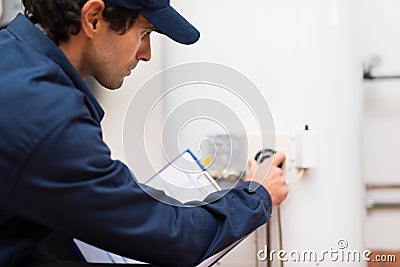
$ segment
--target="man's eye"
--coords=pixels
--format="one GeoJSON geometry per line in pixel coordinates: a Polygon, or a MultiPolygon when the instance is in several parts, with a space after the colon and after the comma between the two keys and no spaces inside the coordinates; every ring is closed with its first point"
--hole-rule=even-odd
{"type": "Polygon", "coordinates": [[[146,36],[147,35],[151,33],[151,31],[148,31],[143,34],[142,35],[141,39],[144,39],[146,36]]]}

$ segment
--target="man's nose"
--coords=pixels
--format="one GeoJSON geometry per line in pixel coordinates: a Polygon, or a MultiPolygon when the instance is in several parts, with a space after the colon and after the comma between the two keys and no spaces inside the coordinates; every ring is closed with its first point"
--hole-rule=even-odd
{"type": "Polygon", "coordinates": [[[150,37],[149,35],[145,37],[145,38],[142,42],[140,47],[137,53],[137,59],[140,60],[148,62],[151,58],[151,48],[150,37]]]}

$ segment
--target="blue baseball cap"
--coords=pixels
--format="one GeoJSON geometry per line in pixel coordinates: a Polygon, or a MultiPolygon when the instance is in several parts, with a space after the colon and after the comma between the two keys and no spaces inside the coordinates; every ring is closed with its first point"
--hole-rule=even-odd
{"type": "Polygon", "coordinates": [[[160,33],[164,34],[173,40],[182,44],[194,44],[200,37],[200,32],[192,25],[171,6],[169,0],[105,0],[105,1],[124,8],[138,11],[151,23],[157,28],[160,33]]]}

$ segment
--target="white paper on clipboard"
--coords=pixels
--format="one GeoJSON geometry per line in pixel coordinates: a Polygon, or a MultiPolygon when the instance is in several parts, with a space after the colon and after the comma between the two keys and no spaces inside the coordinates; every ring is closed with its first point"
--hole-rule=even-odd
{"type": "MultiPolygon", "coordinates": [[[[98,248],[77,239],[73,239],[76,246],[79,250],[86,262],[91,263],[121,264],[128,264],[143,265],[144,267],[149,264],[146,263],[127,258],[98,248]]],[[[240,243],[244,238],[243,238],[224,249],[222,251],[211,256],[195,267],[207,267],[212,266],[217,263],[220,259],[233,249],[236,245],[240,243]]]]}
{"type": "MultiPolygon", "coordinates": [[[[211,193],[221,190],[221,189],[204,167],[190,150],[186,150],[156,174],[145,182],[146,185],[162,190],[168,195],[182,202],[183,203],[196,200],[201,201],[211,193]]],[[[74,242],[81,255],[87,262],[92,263],[140,264],[147,265],[145,263],[117,255],[101,249],[74,238],[74,242]]],[[[208,258],[195,267],[206,267],[214,265],[215,263],[245,238],[242,238],[221,251],[208,258]]]]}
{"type": "Polygon", "coordinates": [[[89,263],[96,263],[119,264],[140,264],[147,265],[147,263],[142,262],[127,258],[101,249],[76,239],[73,239],[74,244],[85,261],[89,263]]]}
{"type": "Polygon", "coordinates": [[[199,161],[193,153],[188,149],[174,159],[157,173],[145,181],[144,184],[160,190],[164,191],[166,195],[178,200],[182,203],[186,203],[192,201],[200,201],[207,197],[208,195],[221,189],[205,168],[199,161]]]}
{"type": "Polygon", "coordinates": [[[247,237],[247,236],[235,242],[227,247],[221,251],[211,256],[195,267],[207,267],[212,266],[218,262],[218,261],[235,247],[243,240],[247,237]]]}

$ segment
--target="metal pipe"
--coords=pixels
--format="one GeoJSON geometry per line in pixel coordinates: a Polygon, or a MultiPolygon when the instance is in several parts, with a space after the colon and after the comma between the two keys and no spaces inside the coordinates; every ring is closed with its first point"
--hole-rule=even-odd
{"type": "Polygon", "coordinates": [[[366,202],[366,208],[369,209],[396,209],[400,208],[400,202],[398,201],[379,201],[371,199],[367,199],[366,202]]]}
{"type": "Polygon", "coordinates": [[[394,183],[378,184],[368,183],[366,184],[366,188],[367,190],[382,189],[400,189],[400,184],[398,183],[394,183]]]}
{"type": "Polygon", "coordinates": [[[363,76],[364,81],[365,80],[369,80],[386,79],[400,79],[400,75],[385,75],[375,76],[372,74],[368,72],[365,72],[363,76]]]}

